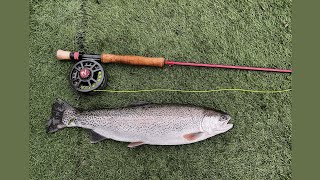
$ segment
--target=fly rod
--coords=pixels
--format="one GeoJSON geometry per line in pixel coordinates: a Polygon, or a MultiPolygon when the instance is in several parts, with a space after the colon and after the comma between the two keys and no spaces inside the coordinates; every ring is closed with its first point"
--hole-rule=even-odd
{"type": "Polygon", "coordinates": [[[108,77],[103,68],[98,61],[100,61],[103,63],[118,63],[134,65],[150,66],[159,67],[164,67],[165,65],[174,66],[172,65],[193,66],[198,67],[221,68],[233,69],[246,70],[265,71],[269,72],[290,73],[293,71],[291,70],[282,69],[262,68],[257,67],[235,66],[230,65],[210,64],[199,63],[183,62],[179,62],[170,60],[166,60],[162,57],[146,57],[140,56],[124,55],[102,54],[101,55],[95,54],[87,54],[79,52],[72,52],[68,51],[58,50],[56,56],[58,60],[74,60],[78,61],[72,68],[69,77],[69,81],[72,88],[79,92],[90,92],[96,90],[100,90],[105,88],[108,77]]]}
{"type": "Polygon", "coordinates": [[[79,52],[72,52],[68,51],[58,50],[57,53],[57,60],[93,60],[100,61],[103,63],[117,63],[135,65],[149,66],[160,67],[164,67],[164,65],[168,65],[173,66],[173,65],[186,66],[203,67],[216,68],[235,69],[242,70],[263,71],[270,72],[289,73],[293,73],[291,69],[264,68],[259,67],[237,66],[232,65],[210,64],[203,63],[183,62],[179,62],[170,60],[166,60],[162,57],[148,57],[128,55],[100,54],[102,55],[94,54],[86,54],[79,52]]]}

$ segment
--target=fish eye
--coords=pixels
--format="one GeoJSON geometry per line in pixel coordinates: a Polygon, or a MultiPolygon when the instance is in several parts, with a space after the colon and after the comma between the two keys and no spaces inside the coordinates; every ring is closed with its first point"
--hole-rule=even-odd
{"type": "Polygon", "coordinates": [[[221,120],[224,121],[229,119],[229,115],[222,115],[220,119],[221,122],[221,120]]]}

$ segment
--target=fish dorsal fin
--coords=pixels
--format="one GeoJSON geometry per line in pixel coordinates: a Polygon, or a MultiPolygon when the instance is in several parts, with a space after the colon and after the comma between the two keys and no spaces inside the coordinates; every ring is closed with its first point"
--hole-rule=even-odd
{"type": "Polygon", "coordinates": [[[183,139],[184,138],[189,141],[193,141],[198,139],[203,133],[204,132],[199,132],[195,133],[192,133],[183,135],[183,139]]]}
{"type": "Polygon", "coordinates": [[[92,143],[96,143],[101,141],[107,139],[107,138],[99,134],[92,130],[90,132],[90,142],[92,143]]]}
{"type": "Polygon", "coordinates": [[[130,148],[132,148],[145,144],[143,142],[139,141],[137,142],[132,142],[128,144],[129,149],[130,148]]]}

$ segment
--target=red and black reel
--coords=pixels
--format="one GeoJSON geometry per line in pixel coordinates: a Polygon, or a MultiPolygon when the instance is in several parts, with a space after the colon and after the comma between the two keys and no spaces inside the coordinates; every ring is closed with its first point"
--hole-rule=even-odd
{"type": "Polygon", "coordinates": [[[100,63],[93,59],[84,59],[86,60],[81,60],[74,65],[71,70],[69,77],[69,79],[71,87],[77,91],[85,93],[88,92],[99,89],[103,89],[106,87],[107,77],[106,79],[106,74],[103,69],[103,68],[100,63]]]}

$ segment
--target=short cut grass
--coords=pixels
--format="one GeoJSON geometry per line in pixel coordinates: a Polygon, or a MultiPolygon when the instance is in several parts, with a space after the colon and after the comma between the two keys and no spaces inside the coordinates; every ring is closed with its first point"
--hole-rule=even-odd
{"type": "MultiPolygon", "coordinates": [[[[73,51],[79,50],[91,53],[111,53],[162,57],[179,61],[228,64],[276,68],[291,68],[292,46],[291,23],[291,0],[231,1],[224,0],[218,1],[202,0],[198,1],[160,0],[115,1],[47,0],[30,0],[30,117],[30,179],[290,179],[292,174],[291,165],[291,140],[292,122],[290,114],[292,102],[290,92],[274,94],[264,94],[244,92],[185,93],[173,92],[120,93],[116,94],[101,92],[91,96],[80,96],[70,88],[67,77],[73,62],[60,62],[55,59],[55,53],[58,48],[73,51]],[[106,140],[94,145],[89,143],[88,136],[84,129],[76,128],[65,129],[53,134],[47,134],[44,127],[50,114],[52,104],[55,98],[61,98],[78,108],[93,109],[122,106],[139,101],[159,103],[180,103],[211,107],[227,112],[232,116],[233,129],[226,133],[195,144],[179,146],[153,146],[145,145],[135,149],[126,148],[127,143],[106,140]]],[[[259,90],[277,90],[291,88],[291,74],[286,74],[205,68],[183,67],[178,66],[161,68],[141,67],[116,64],[104,64],[103,66],[108,73],[108,89],[117,90],[132,90],[162,88],[168,89],[201,90],[224,88],[239,88],[259,90]]]]}

